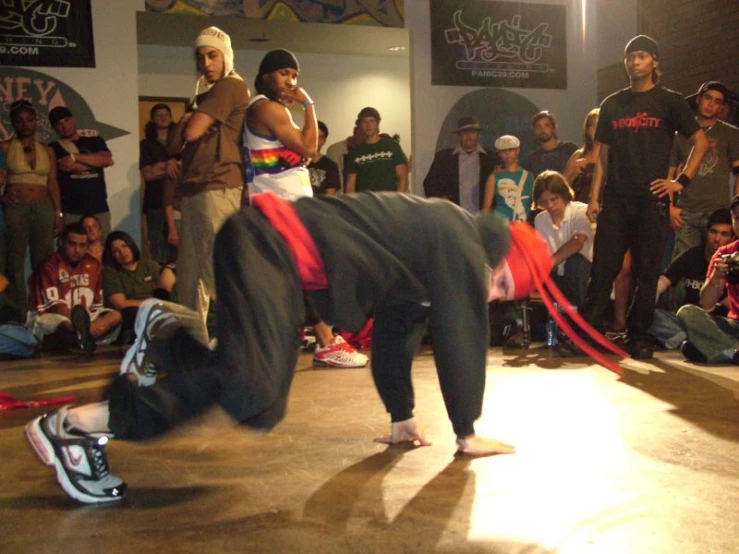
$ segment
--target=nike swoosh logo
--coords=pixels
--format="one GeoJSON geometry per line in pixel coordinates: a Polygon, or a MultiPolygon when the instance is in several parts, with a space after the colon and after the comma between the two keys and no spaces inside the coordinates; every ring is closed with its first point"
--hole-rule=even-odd
{"type": "Polygon", "coordinates": [[[77,466],[81,463],[82,459],[82,454],[76,457],[73,455],[72,450],[68,448],[67,450],[67,454],[70,461],[72,465],[76,467],[77,466]]]}

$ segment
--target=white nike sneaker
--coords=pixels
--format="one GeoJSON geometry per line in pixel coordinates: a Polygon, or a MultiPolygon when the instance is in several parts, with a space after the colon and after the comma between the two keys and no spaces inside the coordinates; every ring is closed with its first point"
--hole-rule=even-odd
{"type": "Polygon", "coordinates": [[[33,420],[26,425],[25,433],[29,443],[43,463],[55,468],[58,482],[66,493],[73,498],[84,503],[103,503],[120,501],[126,496],[128,488],[125,482],[110,473],[105,447],[108,441],[108,436],[104,434],[86,434],[70,429],[66,429],[64,424],[70,406],[65,406],[33,420]]]}
{"type": "Polygon", "coordinates": [[[347,368],[357,368],[366,366],[368,362],[368,357],[355,349],[350,345],[338,334],[331,342],[324,347],[316,347],[314,354],[313,363],[316,366],[321,366],[347,368]]]}
{"type": "Polygon", "coordinates": [[[145,300],[139,307],[134,326],[136,339],[123,358],[120,371],[121,374],[131,374],[136,376],[139,386],[150,386],[156,382],[157,374],[157,367],[147,359],[147,348],[150,341],[154,339],[172,335],[181,324],[172,311],[168,309],[167,304],[158,299],[153,298],[145,300]]]}

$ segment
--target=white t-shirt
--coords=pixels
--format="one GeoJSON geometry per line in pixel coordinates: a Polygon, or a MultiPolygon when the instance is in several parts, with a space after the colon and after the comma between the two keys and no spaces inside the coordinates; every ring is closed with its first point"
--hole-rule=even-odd
{"type": "MultiPolygon", "coordinates": [[[[546,210],[538,214],[535,219],[535,228],[544,238],[553,254],[576,234],[586,235],[587,239],[579,252],[591,263],[593,258],[593,246],[595,230],[594,226],[586,215],[587,205],[581,202],[572,201],[566,207],[563,219],[558,225],[554,225],[552,218],[546,210]]],[[[564,275],[564,262],[557,266],[558,275],[564,275]]]]}

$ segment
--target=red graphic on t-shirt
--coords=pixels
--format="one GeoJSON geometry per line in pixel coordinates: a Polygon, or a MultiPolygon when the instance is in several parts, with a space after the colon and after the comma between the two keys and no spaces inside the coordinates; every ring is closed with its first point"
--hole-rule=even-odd
{"type": "Polygon", "coordinates": [[[626,117],[613,120],[612,123],[613,130],[626,129],[633,129],[637,132],[643,128],[659,128],[662,119],[658,117],[650,117],[647,112],[638,112],[634,117],[626,117]]]}

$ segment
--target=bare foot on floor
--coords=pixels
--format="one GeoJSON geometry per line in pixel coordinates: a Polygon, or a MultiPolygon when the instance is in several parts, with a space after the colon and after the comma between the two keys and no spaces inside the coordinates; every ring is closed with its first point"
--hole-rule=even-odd
{"type": "Polygon", "coordinates": [[[418,426],[414,418],[407,420],[391,423],[391,434],[376,438],[373,441],[391,445],[406,445],[411,444],[415,446],[429,446],[432,444],[425,437],[422,431],[418,426]]]}
{"type": "Polygon", "coordinates": [[[458,448],[458,452],[465,455],[478,457],[502,454],[511,454],[517,452],[514,446],[492,438],[479,437],[475,435],[462,438],[458,437],[456,441],[458,448]]]}

